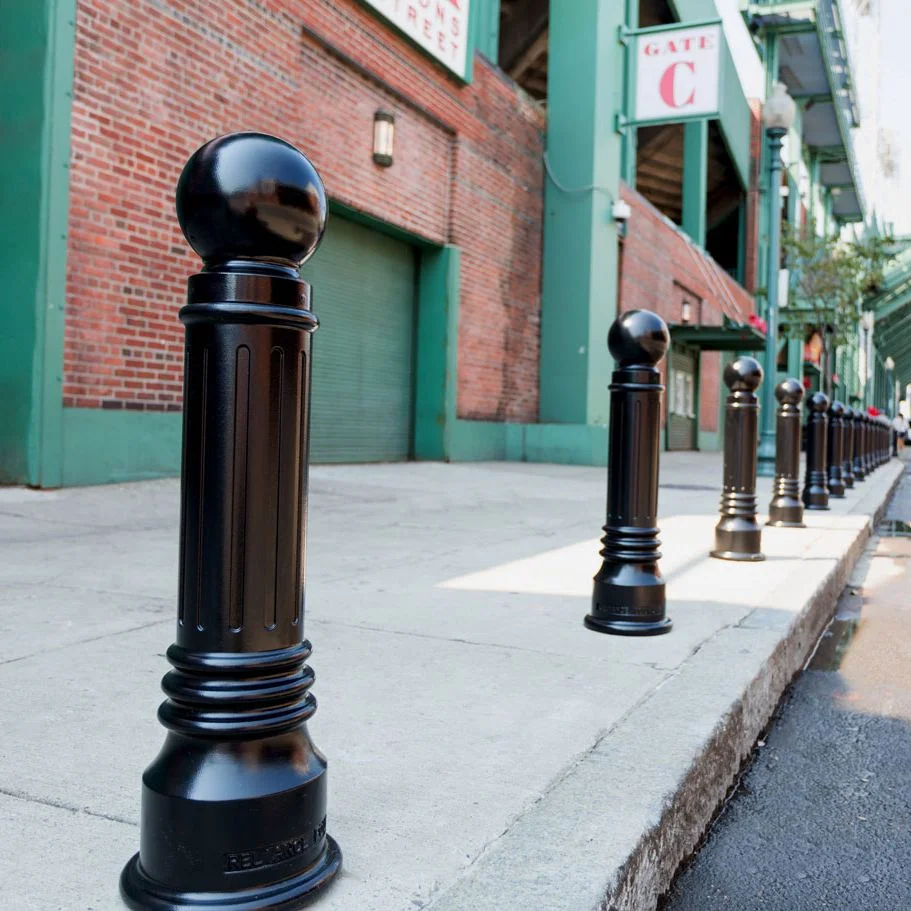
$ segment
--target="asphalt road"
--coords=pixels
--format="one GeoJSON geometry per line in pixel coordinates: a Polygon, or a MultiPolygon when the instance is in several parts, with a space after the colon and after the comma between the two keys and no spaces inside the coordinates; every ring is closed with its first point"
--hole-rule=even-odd
{"type": "Polygon", "coordinates": [[[765,741],[758,745],[752,764],[693,862],[678,877],[662,907],[666,911],[714,911],[718,909],[780,911],[911,911],[911,576],[911,524],[911,484],[908,470],[880,529],[901,532],[899,536],[884,534],[873,539],[840,603],[835,623],[824,637],[809,668],[796,681],[765,741]]]}

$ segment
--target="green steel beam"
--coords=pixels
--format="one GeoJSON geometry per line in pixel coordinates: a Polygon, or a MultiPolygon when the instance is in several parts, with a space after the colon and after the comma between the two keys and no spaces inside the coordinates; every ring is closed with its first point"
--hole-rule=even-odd
{"type": "Polygon", "coordinates": [[[704,248],[706,239],[708,163],[709,152],[708,123],[706,119],[684,123],[682,207],[682,229],[695,243],[704,248]]]}
{"type": "Polygon", "coordinates": [[[0,258],[5,281],[5,304],[0,310],[0,406],[0,481],[51,487],[61,484],[63,346],[71,115],[76,0],[35,0],[0,5],[0,85],[0,115],[7,137],[0,152],[3,172],[17,177],[0,185],[0,258]]]}
{"type": "Polygon", "coordinates": [[[623,56],[620,38],[625,14],[624,5],[613,0],[574,0],[550,20],[548,55],[548,128],[546,144],[549,173],[545,190],[544,242],[540,358],[540,421],[555,423],[600,424],[608,421],[611,362],[605,347],[606,334],[617,310],[618,231],[611,215],[612,202],[618,198],[621,158],[621,136],[616,132],[613,100],[623,98],[623,56]]]}

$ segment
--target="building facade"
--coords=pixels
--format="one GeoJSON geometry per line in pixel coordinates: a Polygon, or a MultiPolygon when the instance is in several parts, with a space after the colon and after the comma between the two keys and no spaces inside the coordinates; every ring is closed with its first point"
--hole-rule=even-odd
{"type": "MultiPolygon", "coordinates": [[[[0,318],[0,481],[48,487],[172,475],[179,471],[183,341],[177,314],[197,262],[181,236],[174,214],[174,187],[187,156],[211,137],[234,130],[266,130],[290,141],[309,154],[327,186],[331,215],[325,241],[305,270],[321,325],[314,343],[311,453],[315,462],[506,459],[604,464],[611,369],[605,333],[619,311],[641,306],[658,311],[672,327],[664,427],[666,448],[720,448],[724,361],[760,347],[764,259],[762,97],[773,79],[807,79],[805,108],[787,173],[798,189],[784,206],[817,205],[833,223],[863,217],[863,200],[851,158],[844,86],[829,79],[840,58],[825,36],[834,0],[808,1],[808,20],[793,20],[793,4],[679,0],[275,0],[36,0],[0,10],[8,66],[6,170],[22,177],[6,184],[0,219],[10,296],[0,318]],[[721,31],[719,107],[713,116],[637,124],[631,82],[639,29],[665,54],[679,49],[660,38],[682,23],[721,31]],[[798,74],[795,61],[802,45],[817,47],[823,73],[798,74]],[[394,125],[391,156],[375,155],[376,121],[394,125]]],[[[794,344],[784,348],[782,369],[802,368],[794,344]]],[[[670,88],[672,103],[686,106],[686,82],[670,88]]]]}

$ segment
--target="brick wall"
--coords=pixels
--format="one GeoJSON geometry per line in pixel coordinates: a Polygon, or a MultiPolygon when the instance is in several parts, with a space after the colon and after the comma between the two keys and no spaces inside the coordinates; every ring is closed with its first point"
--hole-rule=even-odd
{"type": "MultiPolygon", "coordinates": [[[[712,260],[704,255],[658,210],[640,194],[623,183],[620,196],[631,206],[632,212],[620,254],[620,290],[619,311],[643,308],[655,311],[668,323],[680,323],[683,300],[691,303],[692,322],[710,326],[722,324],[724,315],[743,323],[754,310],[753,297],[712,260]]],[[[717,431],[721,389],[720,352],[703,352],[700,363],[700,428],[707,431],[717,431]]],[[[666,372],[666,360],[661,369],[666,372]]]]}
{"type": "Polygon", "coordinates": [[[181,407],[182,329],[177,319],[187,276],[199,268],[175,224],[173,189],[186,158],[202,141],[238,128],[272,132],[300,146],[312,157],[332,198],[436,243],[457,243],[462,249],[458,408],[460,417],[531,421],[537,418],[542,200],[542,112],[507,79],[479,57],[475,60],[473,84],[463,87],[354,0],[79,0],[77,11],[64,369],[65,406],[167,410],[181,407]],[[372,165],[372,114],[380,107],[396,115],[395,165],[387,170],[372,165]]]}

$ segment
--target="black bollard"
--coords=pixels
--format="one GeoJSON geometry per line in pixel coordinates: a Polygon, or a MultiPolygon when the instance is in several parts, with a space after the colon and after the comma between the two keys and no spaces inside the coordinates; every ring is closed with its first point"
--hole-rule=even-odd
{"type": "Polygon", "coordinates": [[[157,716],[168,731],[162,750],[143,775],[139,853],[130,860],[121,877],[121,896],[133,909],[292,909],[329,883],[341,867],[341,852],[326,832],[326,761],[311,742],[305,723],[316,710],[303,625],[311,334],[319,324],[310,309],[310,287],[299,278],[299,266],[314,252],[324,232],[327,209],[323,184],[309,161],[294,147],[267,134],[241,133],[215,138],[189,159],[177,185],[177,215],[187,240],[203,261],[203,271],[189,278],[188,302],[179,315],[186,328],[178,637],[166,654],[174,669],[163,678],[166,699],[157,716]]]}
{"type": "Polygon", "coordinates": [[[756,519],[757,508],[756,485],[758,423],[759,404],[755,391],[762,382],[763,372],[759,362],[751,357],[740,357],[724,369],[724,381],[731,393],[726,402],[724,448],[724,485],[721,501],[721,518],[715,527],[715,548],[709,553],[714,558],[738,561],[759,561],[765,559],[761,551],[761,528],[756,519]]]}
{"type": "Polygon", "coordinates": [[[891,457],[895,458],[898,457],[898,443],[899,435],[897,430],[893,427],[891,430],[891,457]]]}
{"type": "Polygon", "coordinates": [[[868,414],[864,414],[864,450],[865,470],[868,476],[873,472],[876,466],[873,456],[873,418],[868,414]]]}
{"type": "Polygon", "coordinates": [[[842,422],[843,448],[842,477],[845,488],[849,489],[854,487],[853,457],[854,424],[854,409],[849,406],[845,406],[842,422]]]}
{"type": "Polygon", "coordinates": [[[864,424],[862,411],[858,408],[853,410],[853,439],[852,443],[853,457],[853,471],[855,482],[863,482],[866,477],[865,462],[863,454],[864,440],[864,424]]]}
{"type": "Polygon", "coordinates": [[[642,309],[623,313],[610,328],[607,341],[611,355],[618,363],[610,387],[609,450],[608,459],[607,516],[600,554],[604,561],[594,580],[591,612],[583,619],[587,628],[604,633],[634,636],[659,635],[670,631],[672,624],[666,616],[665,583],[657,564],[660,557],[657,521],[662,381],[656,366],[665,355],[670,339],[666,324],[656,314],[642,309]]]}
{"type": "Polygon", "coordinates": [[[789,377],[776,386],[775,395],[779,405],[776,422],[776,474],[773,484],[773,497],[770,503],[768,525],[779,527],[805,527],[803,520],[803,505],[800,499],[799,471],[801,426],[800,413],[800,403],[804,395],[803,385],[797,380],[789,377]]]}
{"type": "Polygon", "coordinates": [[[826,468],[827,442],[827,410],[830,402],[823,393],[818,392],[809,397],[808,404],[806,469],[805,482],[802,496],[805,508],[811,510],[829,510],[826,468]]]}
{"type": "Polygon", "coordinates": [[[842,476],[843,448],[843,427],[844,407],[841,402],[833,399],[828,410],[829,420],[827,438],[827,486],[831,497],[840,498],[845,498],[845,488],[842,476]]]}

